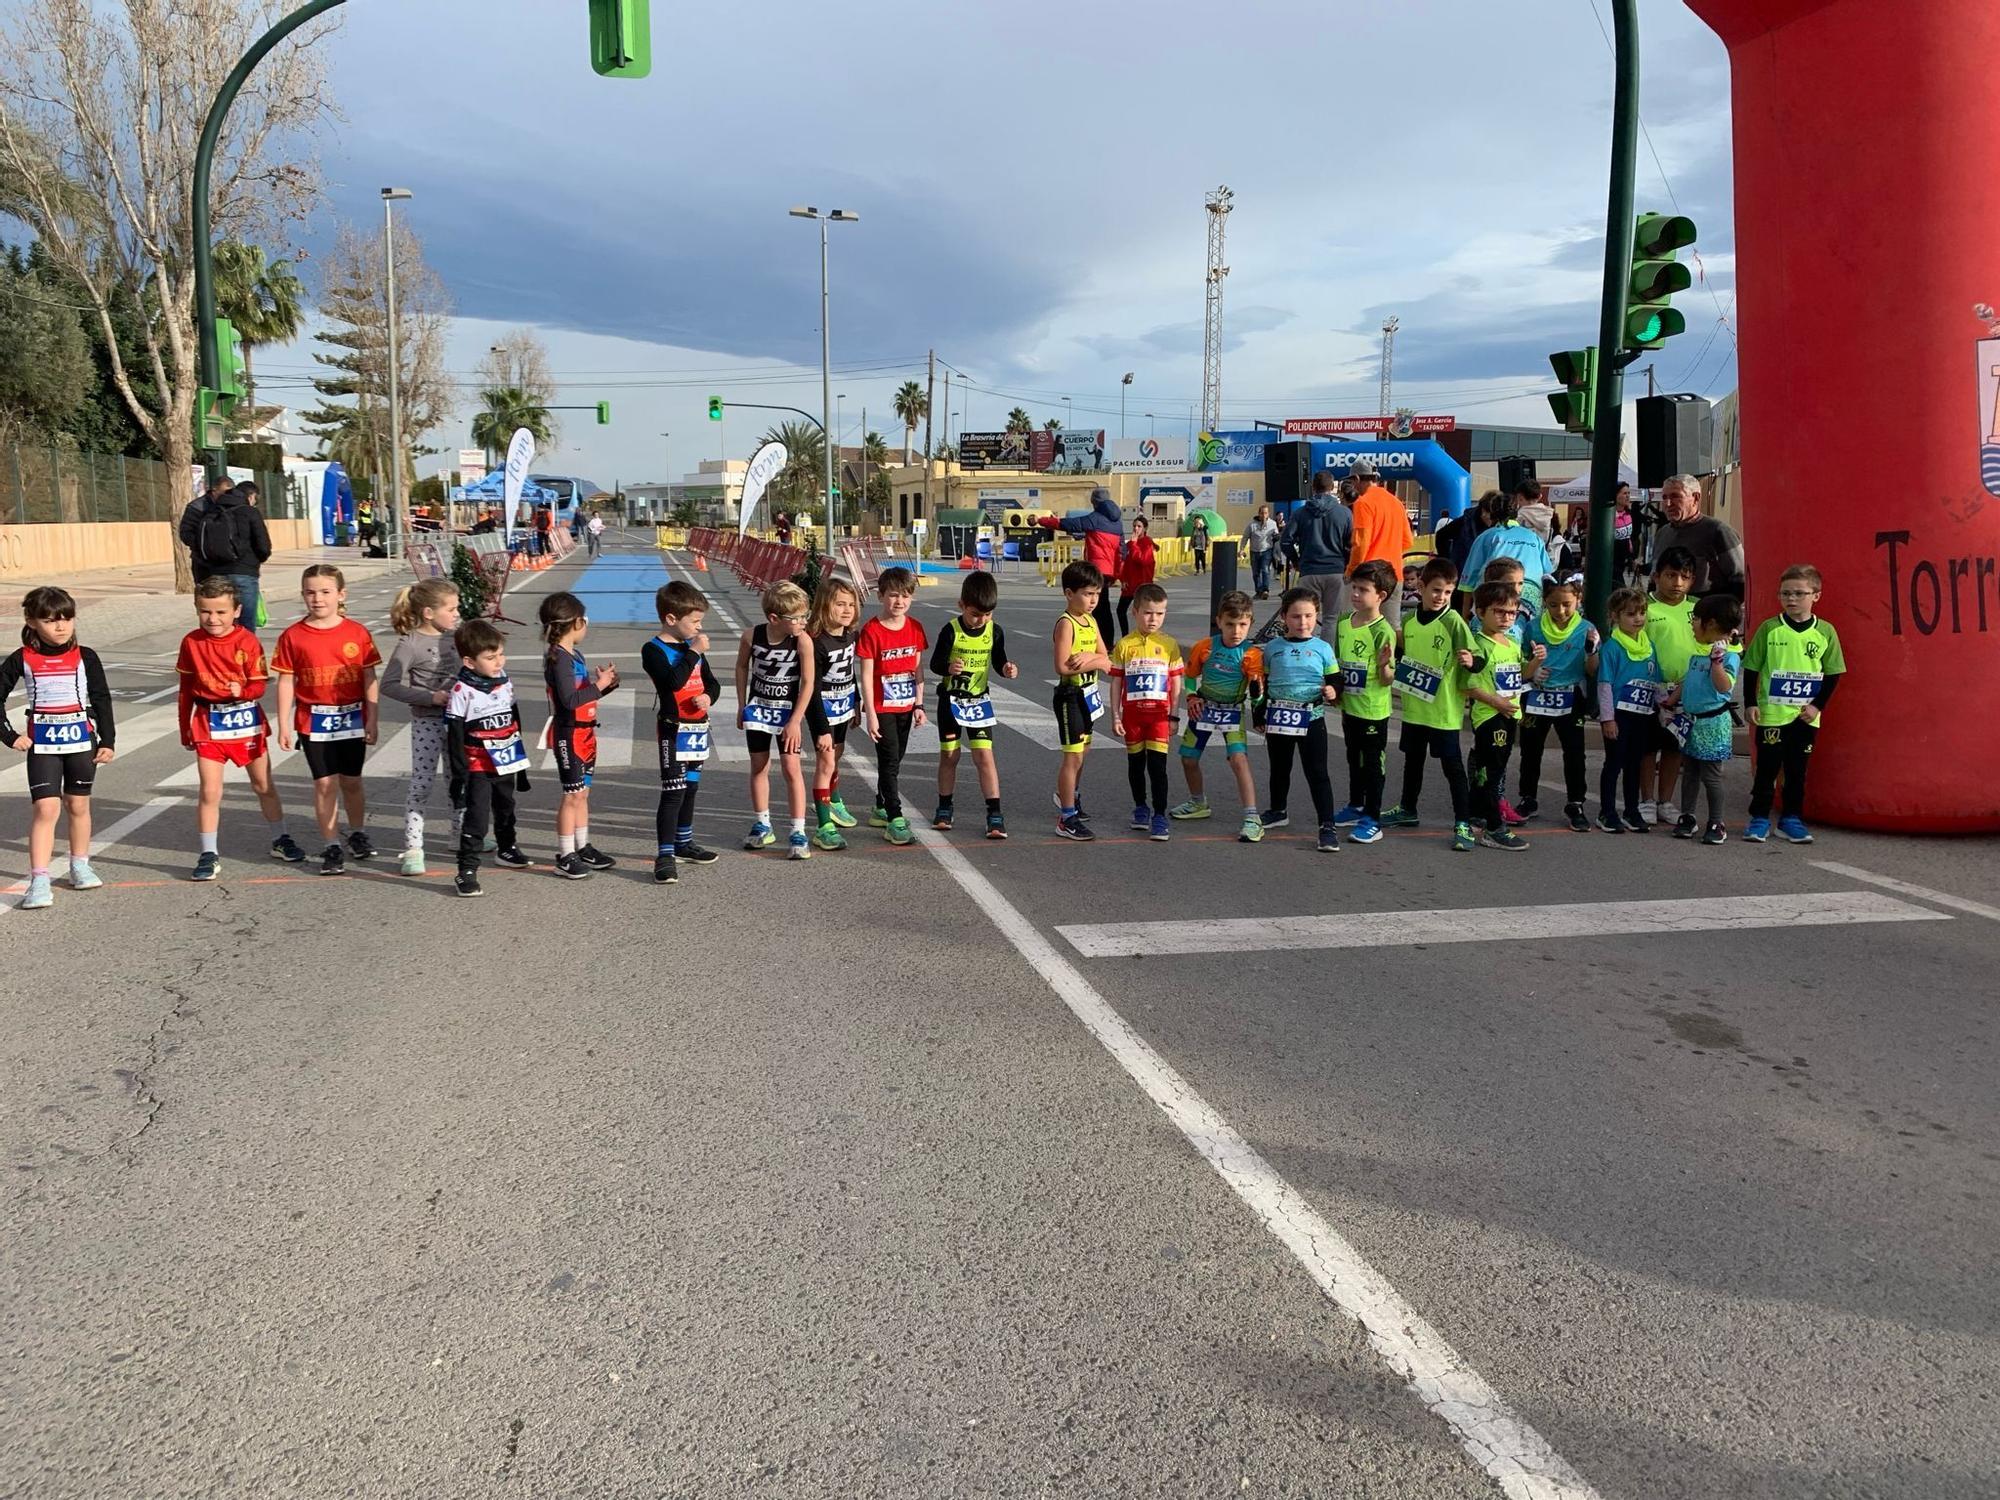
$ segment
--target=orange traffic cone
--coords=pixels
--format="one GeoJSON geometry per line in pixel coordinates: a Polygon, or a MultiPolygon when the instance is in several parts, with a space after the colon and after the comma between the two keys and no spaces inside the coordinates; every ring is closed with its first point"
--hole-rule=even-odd
{"type": "Polygon", "coordinates": [[[707,573],[709,570],[705,559],[700,553],[694,554],[694,567],[696,572],[707,573]]]}

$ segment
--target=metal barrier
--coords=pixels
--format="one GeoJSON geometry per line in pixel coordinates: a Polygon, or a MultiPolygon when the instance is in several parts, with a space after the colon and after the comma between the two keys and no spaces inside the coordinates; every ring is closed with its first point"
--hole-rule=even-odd
{"type": "Polygon", "coordinates": [[[1079,538],[1063,533],[1056,533],[1049,540],[1038,543],[1036,547],[1036,562],[1044,584],[1052,589],[1059,586],[1062,572],[1069,564],[1083,557],[1083,546],[1079,538]]]}

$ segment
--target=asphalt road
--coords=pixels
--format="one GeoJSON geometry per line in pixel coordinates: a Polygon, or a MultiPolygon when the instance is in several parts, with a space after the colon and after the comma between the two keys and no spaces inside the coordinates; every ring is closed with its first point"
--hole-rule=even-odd
{"type": "MultiPolygon", "coordinates": [[[[1093,751],[1086,780],[1103,837],[1087,848],[1052,838],[1053,751],[1026,710],[999,738],[1011,841],[960,831],[897,850],[867,837],[802,865],[742,852],[654,888],[648,688],[610,718],[591,829],[622,868],[583,884],[495,871],[478,903],[379,863],[337,883],[268,861],[247,787],[230,784],[221,882],[192,886],[192,795],[168,714],[174,636],[109,650],[130,746],[99,778],[106,888],[25,913],[0,896],[0,1130],[11,1169],[0,1235],[0,1496],[1212,1496],[1988,1497],[2000,1492],[2000,1124],[1994,1093],[2000,845],[1822,833],[1810,849],[1529,831],[1527,855],[1447,852],[1434,773],[1426,827],[1320,857],[1300,830],[1236,844],[1228,778],[1210,757],[1219,815],[1159,845],[1121,833],[1122,751],[1093,751]]],[[[583,586],[596,620],[588,645],[635,679],[652,574],[635,547],[588,576],[580,559],[523,587],[583,586]]],[[[1004,577],[1001,617],[1037,704],[1058,597],[1030,574],[1004,577]]],[[[743,765],[727,754],[704,782],[698,837],[730,850],[748,818],[743,765]]],[[[399,844],[398,745],[388,732],[370,785],[378,843],[399,844]]],[[[523,800],[529,853],[552,855],[552,774],[523,800]]],[[[1176,581],[1169,629],[1191,640],[1205,614],[1205,582],[1176,581]]],[[[0,776],[9,869],[23,866],[21,790],[0,776]]],[[[755,606],[710,573],[717,642],[755,606]]],[[[936,740],[920,731],[905,786],[925,813],[936,740]]],[[[386,636],[387,580],[356,588],[350,610],[386,636]]],[[[295,759],[279,779],[302,835],[307,787],[295,759]]],[[[933,632],[956,594],[946,579],[918,607],[933,632]]],[[[518,629],[517,672],[535,684],[533,630],[518,629]]]]}

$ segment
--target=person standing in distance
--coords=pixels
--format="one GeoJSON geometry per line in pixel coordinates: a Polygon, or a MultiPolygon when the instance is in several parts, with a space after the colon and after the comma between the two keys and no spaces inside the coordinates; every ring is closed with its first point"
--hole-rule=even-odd
{"type": "MultiPolygon", "coordinates": [[[[1400,500],[1380,483],[1379,471],[1371,459],[1358,459],[1349,473],[1359,488],[1352,505],[1352,538],[1345,570],[1351,574],[1366,562],[1378,560],[1388,563],[1394,575],[1400,578],[1406,554],[1414,548],[1415,536],[1407,511],[1400,500]]],[[[1401,593],[1392,591],[1383,608],[1392,623],[1401,624],[1401,593]]],[[[1325,614],[1334,614],[1333,601],[1328,601],[1325,614]]]]}
{"type": "Polygon", "coordinates": [[[1259,600],[1268,598],[1271,583],[1273,555],[1280,543],[1281,529],[1272,518],[1269,504],[1258,506],[1255,517],[1246,528],[1245,535],[1249,553],[1254,595],[1259,600]]]}
{"type": "Polygon", "coordinates": [[[237,486],[224,474],[212,482],[207,492],[184,509],[176,530],[180,539],[188,548],[195,583],[218,576],[234,584],[240,609],[240,624],[255,630],[262,564],[271,557],[272,545],[264,519],[254,503],[258,492],[253,482],[237,486]]]}

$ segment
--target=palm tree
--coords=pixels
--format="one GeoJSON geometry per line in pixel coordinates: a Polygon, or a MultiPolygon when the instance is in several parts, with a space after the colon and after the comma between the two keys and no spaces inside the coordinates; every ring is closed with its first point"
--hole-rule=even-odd
{"type": "Polygon", "coordinates": [[[796,512],[815,503],[823,486],[826,449],[824,432],[815,424],[804,421],[787,421],[767,431],[757,445],[775,441],[784,444],[788,455],[786,463],[765,493],[770,514],[782,509],[796,512]]]}
{"type": "Polygon", "coordinates": [[[1063,425],[1060,420],[1052,417],[1046,420],[1044,424],[1044,430],[1051,433],[1059,431],[1063,425]]]}
{"type": "Polygon", "coordinates": [[[1008,413],[1005,430],[1009,433],[1031,433],[1033,429],[1032,419],[1025,409],[1017,406],[1008,413]]]}
{"type": "Polygon", "coordinates": [[[866,464],[877,467],[885,466],[888,461],[888,450],[882,434],[870,431],[865,435],[863,445],[863,457],[866,464]]]}
{"type": "Polygon", "coordinates": [[[892,404],[895,414],[905,427],[905,441],[904,464],[912,463],[912,448],[915,429],[929,413],[929,401],[921,387],[913,380],[906,380],[895,394],[892,404]]]}
{"type": "Polygon", "coordinates": [[[518,387],[488,388],[481,393],[482,408],[474,414],[470,431],[471,440],[486,450],[490,465],[496,456],[505,452],[517,427],[527,429],[540,448],[551,441],[549,413],[518,387]]]}
{"type": "Polygon", "coordinates": [[[245,409],[254,407],[254,382],[252,374],[252,350],[257,346],[289,342],[301,332],[306,292],[288,260],[267,262],[262,248],[227,240],[214,246],[213,257],[216,302],[219,313],[230,320],[241,339],[244,352],[245,409]]]}

